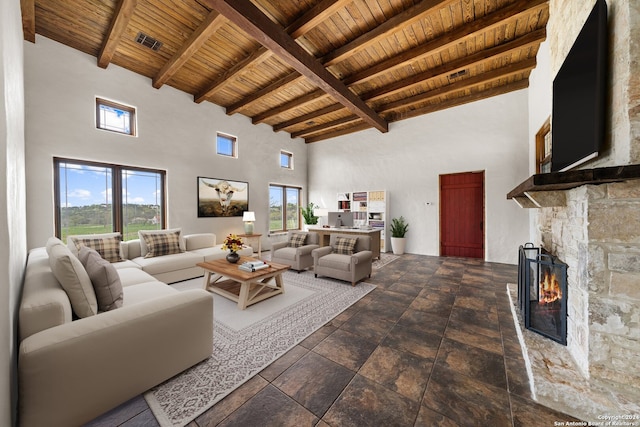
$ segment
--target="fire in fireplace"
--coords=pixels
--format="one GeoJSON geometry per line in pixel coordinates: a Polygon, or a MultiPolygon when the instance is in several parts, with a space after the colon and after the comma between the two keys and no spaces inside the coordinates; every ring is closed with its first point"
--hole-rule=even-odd
{"type": "Polygon", "coordinates": [[[532,257],[533,250],[524,256],[521,249],[520,261],[524,263],[523,274],[519,279],[523,281],[519,285],[519,292],[518,299],[523,309],[525,327],[562,344],[567,345],[567,265],[549,254],[538,254],[532,257]]]}

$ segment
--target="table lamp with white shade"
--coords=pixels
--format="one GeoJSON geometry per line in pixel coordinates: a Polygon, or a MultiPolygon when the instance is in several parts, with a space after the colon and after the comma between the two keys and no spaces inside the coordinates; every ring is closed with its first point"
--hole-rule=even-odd
{"type": "Polygon", "coordinates": [[[253,234],[254,230],[255,213],[252,211],[244,211],[243,214],[243,218],[245,234],[249,235],[253,234]]]}
{"type": "Polygon", "coordinates": [[[318,208],[314,210],[314,215],[318,217],[321,220],[318,222],[322,223],[323,222],[322,218],[326,218],[328,215],[329,210],[324,208],[318,208]]]}

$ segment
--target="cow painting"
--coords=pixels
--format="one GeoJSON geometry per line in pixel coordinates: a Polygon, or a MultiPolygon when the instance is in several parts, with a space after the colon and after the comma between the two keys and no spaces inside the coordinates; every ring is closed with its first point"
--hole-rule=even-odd
{"type": "Polygon", "coordinates": [[[248,210],[248,184],[229,180],[221,180],[210,178],[198,177],[198,217],[217,217],[242,216],[243,212],[248,210]]]}

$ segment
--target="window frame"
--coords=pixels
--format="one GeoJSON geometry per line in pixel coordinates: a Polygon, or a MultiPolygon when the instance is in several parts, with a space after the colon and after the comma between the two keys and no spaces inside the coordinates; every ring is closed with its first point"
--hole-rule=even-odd
{"type": "Polygon", "coordinates": [[[137,137],[137,107],[131,106],[97,96],[95,98],[95,111],[96,129],[104,131],[111,132],[122,135],[137,137]],[[102,105],[124,111],[129,112],[129,133],[103,127],[101,126],[101,115],[100,108],[102,105]]]}
{"type": "Polygon", "coordinates": [[[298,186],[274,183],[268,183],[269,199],[270,201],[271,189],[276,187],[281,189],[284,211],[284,216],[282,221],[283,227],[282,229],[271,229],[271,203],[269,203],[268,211],[269,225],[269,234],[284,233],[291,230],[302,230],[302,225],[300,209],[302,205],[301,206],[302,187],[298,186]],[[297,205],[296,210],[298,227],[289,229],[287,225],[286,207],[287,203],[287,190],[297,190],[297,205]]]}
{"type": "Polygon", "coordinates": [[[551,144],[551,130],[550,117],[548,117],[535,135],[536,147],[536,174],[551,172],[552,151],[551,144]]]}
{"type": "Polygon", "coordinates": [[[111,188],[112,228],[112,232],[119,232],[124,236],[123,232],[124,228],[123,224],[124,212],[122,171],[135,171],[158,174],[161,176],[160,192],[161,190],[160,211],[161,220],[159,224],[161,229],[166,229],[167,209],[166,184],[166,170],[154,169],[108,163],[104,163],[74,159],[66,158],[54,157],[54,205],[55,237],[62,238],[62,229],[61,214],[62,202],[60,199],[60,164],[73,164],[91,167],[107,168],[111,170],[111,188]]]}
{"type": "Polygon", "coordinates": [[[285,150],[281,150],[279,160],[280,158],[280,166],[282,169],[293,170],[294,168],[293,155],[294,154],[290,152],[285,150]],[[288,160],[287,164],[283,166],[283,157],[286,157],[288,160]]]}
{"type": "Polygon", "coordinates": [[[216,154],[223,157],[230,158],[238,158],[238,137],[222,132],[216,132],[216,154]],[[228,139],[231,143],[231,148],[232,154],[227,154],[220,151],[218,144],[220,138],[224,138],[228,139]]]}

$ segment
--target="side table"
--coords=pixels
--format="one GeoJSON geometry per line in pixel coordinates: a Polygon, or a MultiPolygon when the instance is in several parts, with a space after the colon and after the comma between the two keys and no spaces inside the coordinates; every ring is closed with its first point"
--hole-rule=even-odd
{"type": "MultiPolygon", "coordinates": [[[[238,237],[251,241],[253,239],[257,238],[258,244],[258,258],[261,258],[261,238],[262,234],[258,233],[255,233],[251,234],[239,234],[238,237]]],[[[250,246],[255,249],[255,246],[251,245],[250,246]]]]}

